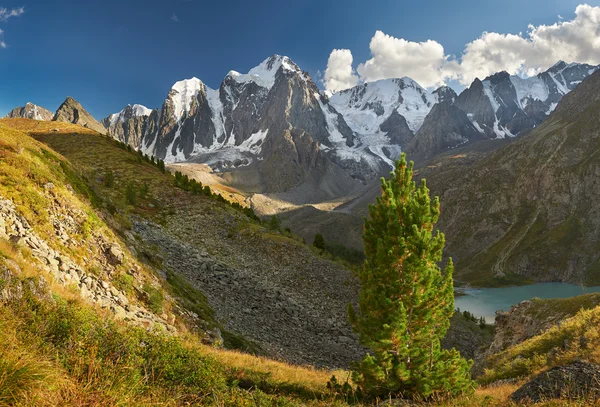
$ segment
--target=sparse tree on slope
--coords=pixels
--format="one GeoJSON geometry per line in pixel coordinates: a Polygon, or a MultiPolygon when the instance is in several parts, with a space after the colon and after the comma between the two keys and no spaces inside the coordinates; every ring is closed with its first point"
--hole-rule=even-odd
{"type": "Polygon", "coordinates": [[[320,234],[317,233],[315,236],[313,243],[313,246],[322,251],[326,250],[325,249],[325,244],[324,237],[320,234]]]}
{"type": "Polygon", "coordinates": [[[470,363],[460,357],[458,350],[441,350],[440,341],[445,335],[454,311],[453,282],[453,263],[449,260],[443,273],[438,264],[442,259],[445,237],[441,232],[432,232],[441,211],[437,197],[432,203],[424,180],[418,189],[412,178],[413,163],[408,164],[403,153],[390,180],[382,179],[382,195],[369,209],[370,219],[365,219],[364,244],[366,260],[359,276],[362,287],[359,300],[360,310],[358,314],[349,306],[350,320],[364,345],[372,350],[355,369],[352,379],[366,397],[383,397],[428,398],[435,395],[450,395],[472,391],[473,387],[469,372],[470,363]]]}

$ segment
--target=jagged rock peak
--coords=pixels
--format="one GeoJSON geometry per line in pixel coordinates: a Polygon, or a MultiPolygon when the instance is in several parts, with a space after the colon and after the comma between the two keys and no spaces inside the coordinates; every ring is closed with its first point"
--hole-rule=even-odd
{"type": "Polygon", "coordinates": [[[139,117],[150,116],[152,110],[142,105],[138,104],[131,105],[129,103],[125,108],[120,111],[109,116],[100,122],[107,128],[115,125],[120,122],[124,122],[134,117],[139,117]]]}
{"type": "Polygon", "coordinates": [[[70,96],[68,96],[58,109],[53,119],[54,121],[67,122],[80,125],[103,134],[106,134],[106,128],[101,124],[90,114],[86,111],[80,103],[70,96]]]}
{"type": "Polygon", "coordinates": [[[16,107],[5,116],[7,118],[25,118],[44,121],[48,121],[52,120],[53,116],[52,112],[44,108],[29,102],[27,102],[25,106],[21,107],[16,107]]]}
{"type": "Polygon", "coordinates": [[[448,101],[452,104],[454,102],[457,96],[456,92],[451,88],[445,85],[438,88],[432,92],[433,94],[437,96],[438,103],[442,103],[448,101]]]}
{"type": "Polygon", "coordinates": [[[288,57],[276,54],[266,59],[257,66],[253,68],[245,75],[233,70],[228,73],[227,76],[232,78],[238,82],[253,82],[262,87],[269,89],[272,87],[275,81],[277,73],[281,70],[283,72],[303,74],[299,66],[288,57]]]}

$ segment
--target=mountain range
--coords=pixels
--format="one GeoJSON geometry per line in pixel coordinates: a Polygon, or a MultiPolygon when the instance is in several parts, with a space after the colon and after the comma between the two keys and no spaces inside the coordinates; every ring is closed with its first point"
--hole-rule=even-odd
{"type": "MultiPolygon", "coordinates": [[[[77,123],[112,136],[148,154],[169,162],[188,161],[207,164],[216,172],[228,173],[232,183],[255,192],[276,193],[298,188],[309,183],[312,189],[328,190],[327,197],[344,195],[388,172],[401,151],[405,151],[415,160],[426,160],[441,152],[481,140],[515,137],[536,127],[556,108],[558,101],[599,67],[585,64],[559,62],[546,71],[526,79],[503,72],[475,81],[458,95],[451,88],[444,86],[430,92],[410,78],[387,79],[361,84],[328,97],[320,91],[313,79],[288,57],[273,55],[245,74],[230,70],[218,89],[212,89],[196,78],[179,81],[173,85],[160,109],[149,109],[139,104],[129,105],[99,123],[70,97],[54,116],[55,120],[77,123]]],[[[15,109],[10,116],[31,117],[35,105],[28,104],[29,108],[15,109]]]]}

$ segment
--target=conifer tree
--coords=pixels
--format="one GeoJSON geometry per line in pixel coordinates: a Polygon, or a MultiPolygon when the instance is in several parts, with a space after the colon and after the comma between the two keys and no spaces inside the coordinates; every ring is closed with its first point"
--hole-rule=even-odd
{"type": "Polygon", "coordinates": [[[272,215],[269,222],[269,228],[272,230],[279,230],[281,224],[279,219],[276,215],[272,215]]]}
{"type": "Polygon", "coordinates": [[[326,250],[325,249],[325,244],[324,237],[320,234],[317,233],[314,238],[313,242],[313,246],[322,251],[326,250]]]}
{"type": "Polygon", "coordinates": [[[446,237],[440,232],[433,232],[440,213],[440,206],[438,198],[431,202],[425,179],[418,188],[412,179],[413,163],[408,164],[403,153],[390,180],[382,179],[382,195],[369,209],[369,219],[365,219],[363,239],[366,259],[359,275],[361,286],[358,315],[350,305],[349,317],[363,344],[372,350],[354,370],[353,379],[365,397],[397,397],[425,399],[435,395],[451,395],[472,391],[473,387],[469,372],[470,364],[455,350],[441,350],[440,341],[445,335],[454,311],[453,280],[453,263],[449,259],[443,273],[438,265],[441,259],[446,237]]]}

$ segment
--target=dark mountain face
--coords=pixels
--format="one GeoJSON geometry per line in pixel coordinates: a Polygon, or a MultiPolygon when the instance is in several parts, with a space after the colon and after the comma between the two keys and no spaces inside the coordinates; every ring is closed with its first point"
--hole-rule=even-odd
{"type": "Polygon", "coordinates": [[[152,111],[140,105],[129,105],[119,113],[110,116],[102,120],[101,123],[109,132],[114,138],[127,144],[137,149],[141,144],[143,135],[147,130],[151,122],[148,119],[152,111]]]}
{"type": "Polygon", "coordinates": [[[54,121],[67,122],[80,125],[103,134],[107,134],[107,129],[97,121],[83,108],[81,104],[71,97],[67,97],[67,98],[58,109],[53,118],[54,121]]]}
{"type": "Polygon", "coordinates": [[[468,143],[485,139],[485,135],[479,132],[463,111],[451,103],[451,99],[444,102],[436,104],[426,118],[422,126],[410,143],[406,146],[405,150],[411,158],[421,160],[430,158],[444,151],[455,148],[468,143]]]}

